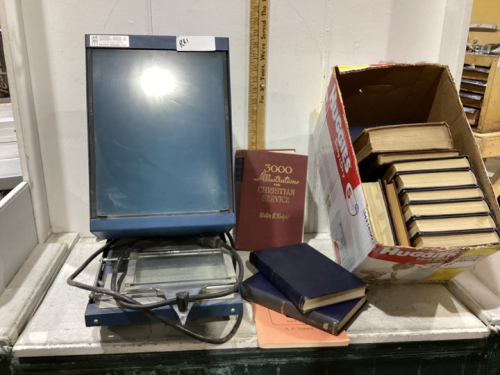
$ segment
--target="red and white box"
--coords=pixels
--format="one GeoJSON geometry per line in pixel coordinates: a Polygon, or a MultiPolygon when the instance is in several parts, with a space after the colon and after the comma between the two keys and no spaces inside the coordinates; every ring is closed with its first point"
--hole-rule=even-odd
{"type": "Polygon", "coordinates": [[[318,180],[320,185],[315,188],[315,201],[326,207],[331,235],[334,242],[338,263],[367,282],[411,283],[415,282],[442,283],[452,278],[484,258],[500,250],[500,244],[457,247],[420,249],[408,247],[386,246],[375,241],[371,227],[355,155],[349,131],[350,126],[375,126],[444,121],[449,125],[456,149],[469,156],[471,163],[496,222],[500,223],[500,210],[472,132],[465,116],[456,87],[447,66],[435,64],[397,64],[343,69],[338,67],[334,68],[320,115],[313,135],[314,161],[313,181],[318,180]]]}

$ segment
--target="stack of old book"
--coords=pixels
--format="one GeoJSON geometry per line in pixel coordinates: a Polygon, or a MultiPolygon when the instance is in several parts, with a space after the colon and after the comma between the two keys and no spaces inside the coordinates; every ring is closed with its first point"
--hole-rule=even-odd
{"type": "Polygon", "coordinates": [[[366,181],[377,181],[363,183],[363,187],[375,240],[384,245],[425,247],[473,246],[500,242],[497,227],[467,156],[459,154],[453,147],[453,142],[448,126],[444,123],[428,123],[407,125],[389,126],[366,129],[354,142],[354,147],[362,175],[366,181]]]}
{"type": "Polygon", "coordinates": [[[242,296],[252,302],[260,348],[279,347],[336,346],[347,345],[349,340],[342,328],[362,306],[366,300],[366,284],[355,276],[307,244],[298,244],[256,251],[250,254],[250,263],[260,271],[242,283],[242,296]],[[286,316],[288,320],[283,317],[279,318],[279,314],[286,316]]]}

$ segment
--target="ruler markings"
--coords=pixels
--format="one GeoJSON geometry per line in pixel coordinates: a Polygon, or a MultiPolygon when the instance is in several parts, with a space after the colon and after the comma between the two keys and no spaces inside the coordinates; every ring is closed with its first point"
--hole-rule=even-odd
{"type": "Polygon", "coordinates": [[[269,18],[269,0],[251,0],[250,23],[249,86],[249,104],[248,127],[248,149],[265,149],[265,114],[267,83],[267,62],[268,40],[269,18]]]}

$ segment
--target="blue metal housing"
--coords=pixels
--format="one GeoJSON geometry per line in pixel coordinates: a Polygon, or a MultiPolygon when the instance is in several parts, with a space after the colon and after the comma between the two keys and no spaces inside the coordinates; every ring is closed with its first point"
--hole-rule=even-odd
{"type": "Polygon", "coordinates": [[[88,125],[90,189],[90,231],[101,239],[131,237],[173,236],[228,232],[236,223],[234,195],[229,67],[229,38],[215,38],[216,52],[176,52],[176,36],[129,35],[129,47],[124,48],[91,46],[91,35],[86,35],[88,125]],[[159,64],[180,71],[178,87],[187,87],[182,98],[194,92],[192,102],[188,99],[187,107],[177,96],[173,99],[149,97],[140,90],[140,77],[131,73],[153,60],[159,64]],[[202,67],[208,65],[216,68],[213,74],[204,74],[213,81],[204,81],[199,69],[192,69],[186,74],[182,70],[187,63],[202,67]],[[112,73],[121,69],[127,73],[121,76],[112,73]],[[200,181],[194,179],[199,175],[200,181]]]}
{"type": "MultiPolygon", "coordinates": [[[[85,314],[85,323],[87,327],[98,326],[108,326],[147,323],[157,323],[158,321],[150,315],[142,311],[117,308],[115,309],[99,309],[96,303],[89,301],[85,314]]],[[[232,299],[211,300],[205,300],[195,303],[189,313],[189,319],[194,319],[223,316],[240,315],[243,313],[243,307],[241,295],[237,292],[232,299]]],[[[178,319],[177,314],[171,306],[165,306],[153,310],[174,321],[178,319]]]]}
{"type": "Polygon", "coordinates": [[[230,231],[234,227],[236,220],[235,213],[222,214],[199,214],[168,216],[122,217],[121,218],[91,219],[90,229],[93,234],[100,238],[110,239],[114,239],[130,237],[163,237],[183,235],[192,235],[215,232],[216,233],[225,233],[230,231]]]}

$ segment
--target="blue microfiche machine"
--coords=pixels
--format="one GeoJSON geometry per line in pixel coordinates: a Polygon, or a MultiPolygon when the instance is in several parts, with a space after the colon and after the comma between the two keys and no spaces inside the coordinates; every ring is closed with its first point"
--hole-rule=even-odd
{"type": "Polygon", "coordinates": [[[225,38],[192,39],[194,48],[178,48],[189,46],[191,37],[185,37],[180,45],[176,36],[130,35],[85,35],[86,57],[91,232],[107,242],[67,279],[69,284],[90,291],[90,298],[85,315],[86,326],[111,326],[160,321],[202,341],[221,343],[231,338],[241,322],[243,309],[239,288],[243,274],[243,263],[234,249],[234,242],[229,232],[236,223],[233,178],[229,59],[229,40],[225,38]],[[189,329],[187,320],[211,317],[227,317],[237,315],[231,332],[224,337],[206,337],[189,329]],[[74,279],[97,257],[100,264],[93,286],[80,283],[74,279]]]}

